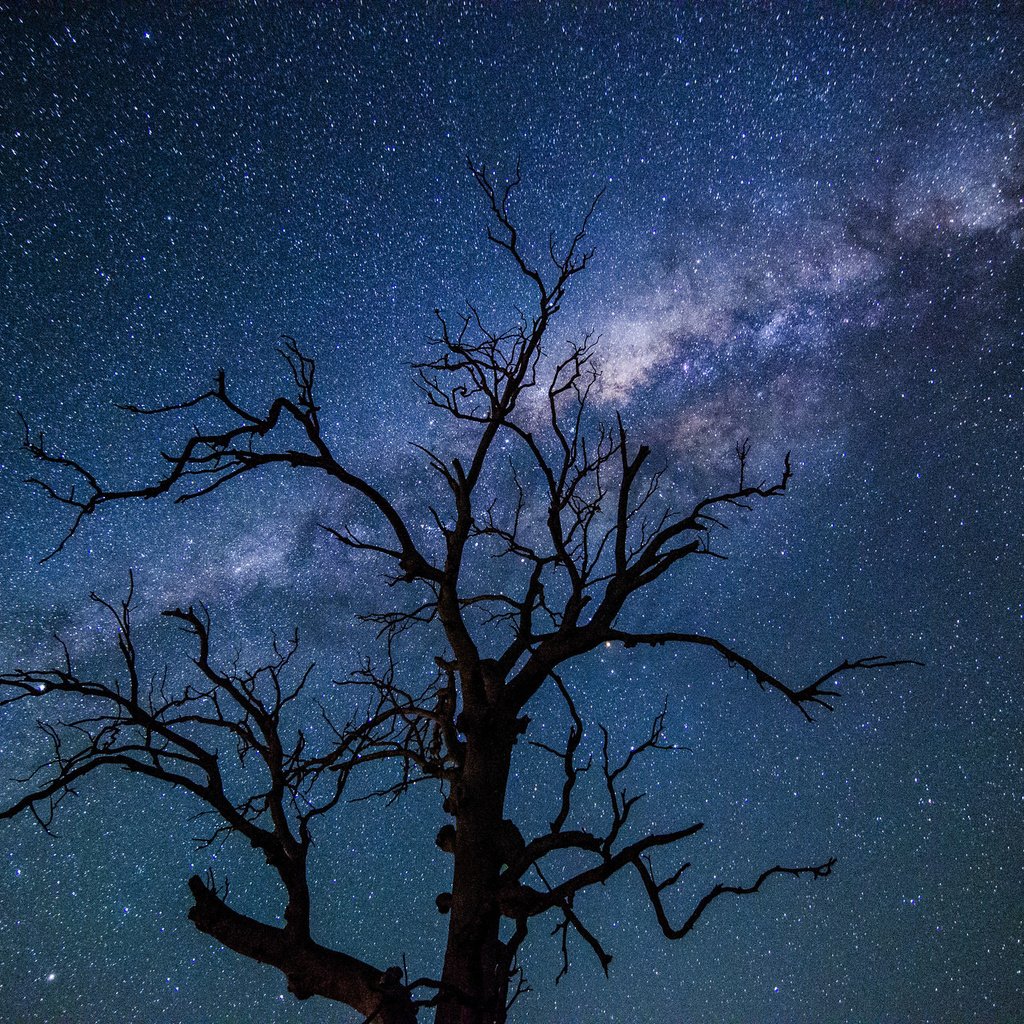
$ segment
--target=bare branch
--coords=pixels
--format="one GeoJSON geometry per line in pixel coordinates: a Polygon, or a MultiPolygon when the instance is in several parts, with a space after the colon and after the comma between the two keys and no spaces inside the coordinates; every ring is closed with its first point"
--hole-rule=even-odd
{"type": "Polygon", "coordinates": [[[714,637],[692,633],[633,633],[617,630],[609,630],[606,637],[610,641],[621,642],[626,649],[640,645],[657,646],[673,643],[681,643],[711,648],[727,660],[730,665],[738,665],[752,676],[761,688],[770,687],[785,695],[808,721],[814,721],[807,705],[815,705],[833,711],[833,701],[841,696],[840,691],[824,688],[829,681],[846,672],[870,669],[878,669],[910,665],[923,666],[922,662],[911,659],[891,659],[880,655],[850,661],[846,659],[803,687],[790,687],[746,657],[735,651],[714,637]]]}
{"type": "Polygon", "coordinates": [[[232,909],[196,875],[188,881],[195,903],[188,915],[197,928],[223,945],[249,958],[276,968],[286,976],[289,990],[300,1000],[317,995],[343,1002],[382,1024],[415,1024],[416,1012],[407,988],[401,984],[401,968],[389,968],[383,971],[346,954],[325,948],[311,941],[296,945],[286,930],[266,925],[232,909]]]}
{"type": "Polygon", "coordinates": [[[678,879],[679,873],[663,883],[656,883],[647,864],[640,859],[634,865],[641,877],[663,932],[669,939],[680,939],[690,932],[707,908],[723,894],[748,895],[756,893],[768,878],[781,874],[799,877],[808,873],[814,878],[829,877],[836,862],[835,858],[831,858],[818,866],[794,867],[775,866],[763,872],[750,887],[741,887],[716,884],[700,901],[681,927],[675,928],[670,924],[661,899],[661,892],[678,879]]]}
{"type": "Polygon", "coordinates": [[[277,397],[263,415],[248,410],[229,396],[223,371],[218,372],[215,387],[192,399],[152,409],[124,406],[128,411],[143,415],[157,415],[211,403],[240,420],[235,426],[219,432],[198,430],[186,441],[177,454],[163,456],[168,468],[152,483],[124,489],[105,487],[81,462],[48,450],[42,433],[33,439],[25,423],[23,446],[34,459],[70,474],[73,483],[63,492],[42,479],[32,478],[27,482],[39,487],[52,499],[74,510],[74,519],[62,539],[43,561],[62,551],[86,518],[108,503],[137,499],[149,500],[177,491],[177,503],[211,493],[233,478],[265,466],[278,465],[315,470],[324,473],[365,498],[383,518],[397,542],[397,551],[381,546],[376,549],[395,557],[406,579],[437,580],[441,574],[420,553],[405,522],[392,503],[370,483],[345,468],[336,458],[321,433],[313,387],[316,366],[290,338],[281,350],[296,387],[296,398],[277,397]],[[263,447],[264,441],[289,425],[297,428],[308,444],[305,450],[263,447]]]}

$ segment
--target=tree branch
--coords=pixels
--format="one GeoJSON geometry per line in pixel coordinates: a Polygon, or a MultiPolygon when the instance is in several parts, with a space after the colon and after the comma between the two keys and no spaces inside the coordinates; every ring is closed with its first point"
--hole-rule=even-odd
{"type": "Polygon", "coordinates": [[[658,633],[633,633],[611,628],[606,635],[608,640],[622,643],[624,647],[631,648],[640,645],[655,646],[677,643],[708,647],[726,659],[730,665],[738,665],[751,675],[762,689],[770,687],[783,694],[801,713],[808,721],[814,721],[807,705],[815,705],[833,711],[832,701],[842,696],[839,691],[825,688],[829,681],[846,672],[911,665],[922,666],[922,662],[911,659],[893,659],[882,656],[872,656],[851,661],[845,660],[804,686],[797,688],[789,686],[776,677],[714,637],[693,633],[662,632],[658,633]]]}
{"type": "Polygon", "coordinates": [[[408,990],[401,982],[401,968],[393,967],[383,971],[355,958],[311,942],[296,943],[286,931],[259,922],[230,908],[215,892],[196,875],[188,881],[195,903],[188,916],[198,929],[229,948],[249,958],[276,968],[287,977],[289,991],[301,1000],[317,995],[345,1003],[380,1024],[413,1024],[416,1019],[416,1010],[408,990]]]}
{"type": "Polygon", "coordinates": [[[769,877],[781,874],[797,877],[808,873],[815,878],[829,877],[836,861],[833,857],[824,863],[816,866],[796,867],[775,866],[763,872],[750,887],[741,887],[716,884],[700,901],[681,927],[675,928],[670,924],[661,897],[662,891],[678,879],[680,872],[664,883],[656,883],[648,865],[640,859],[633,864],[640,875],[663,932],[669,939],[680,939],[690,932],[708,907],[721,896],[726,894],[745,895],[755,894],[769,877]]]}
{"type": "Polygon", "coordinates": [[[65,492],[36,477],[27,481],[41,489],[52,499],[75,510],[74,520],[59,543],[43,560],[56,556],[76,533],[85,518],[109,503],[135,499],[151,500],[185,487],[175,500],[181,502],[208,494],[237,476],[265,466],[278,465],[319,470],[367,499],[387,522],[397,542],[397,553],[380,545],[377,549],[396,557],[405,579],[439,580],[440,572],[420,553],[405,522],[393,504],[370,483],[345,468],[334,456],[321,432],[313,389],[315,365],[290,338],[281,350],[297,388],[296,398],[277,397],[264,414],[251,413],[229,396],[223,371],[218,373],[215,387],[185,402],[147,409],[131,405],[121,407],[138,415],[158,415],[213,402],[242,422],[222,432],[196,432],[175,455],[163,455],[169,469],[152,483],[125,489],[107,488],[79,461],[49,451],[42,433],[33,439],[25,422],[23,448],[38,461],[70,472],[81,490],[73,483],[65,492]],[[260,448],[256,445],[272,435],[284,420],[299,428],[309,447],[305,450],[260,448]]]}

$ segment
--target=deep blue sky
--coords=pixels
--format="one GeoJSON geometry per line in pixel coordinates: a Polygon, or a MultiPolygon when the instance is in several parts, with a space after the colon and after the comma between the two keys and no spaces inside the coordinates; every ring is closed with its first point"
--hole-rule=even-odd
{"type": "MultiPolygon", "coordinates": [[[[24,485],[17,411],[114,482],[139,478],[173,427],[133,423],[110,403],[167,401],[204,389],[218,366],[255,402],[285,382],[273,348],[285,331],[318,359],[325,427],[350,462],[411,501],[423,469],[407,443],[438,431],[405,366],[423,354],[435,306],[457,311],[467,297],[506,315],[517,284],[484,239],[485,211],[464,165],[467,154],[508,174],[521,158],[525,183],[515,210],[529,239],[570,231],[592,194],[606,190],[592,229],[598,257],[567,301],[558,332],[600,334],[605,375],[601,400],[674,467],[674,485],[692,495],[733,473],[725,456],[739,436],[752,436],[757,473],[771,476],[788,448],[797,471],[790,497],[737,523],[724,543],[732,560],[703,566],[655,594],[649,620],[712,630],[796,681],[844,657],[882,653],[923,659],[928,667],[852,678],[836,713],[811,726],[738,674],[684,652],[613,652],[578,667],[572,682],[591,721],[613,723],[625,747],[669,693],[669,734],[691,749],[650,768],[648,814],[661,827],[700,817],[707,823],[679,914],[716,879],[742,883],[777,861],[840,858],[828,882],[781,881],[756,898],[715,907],[684,943],[664,942],[632,879],[594,895],[585,906],[615,959],[607,982],[584,948],[556,990],[557,943],[539,926],[529,948],[521,1020],[779,1024],[1007,1024],[1024,1019],[1024,811],[1021,538],[1024,24],[1011,5],[895,5],[488,4],[308,4],[126,5],[111,14],[0,4],[0,344],[2,348],[0,574],[3,666],[52,659],[54,630],[97,667],[110,640],[87,601],[90,589],[116,595],[135,568],[147,640],[162,658],[157,610],[204,599],[226,640],[256,660],[272,630],[299,625],[326,695],[365,642],[351,618],[375,592],[372,567],[349,565],[314,525],[357,513],[326,486],[284,475],[245,482],[191,508],[120,509],[89,523],[61,557],[40,565],[65,520],[24,485]]],[[[354,1021],[343,1007],[293,1001],[276,975],[215,947],[188,924],[186,878],[212,861],[194,850],[188,800],[108,778],[82,789],[50,839],[24,820],[0,828],[0,1017],[25,1023],[354,1021]]],[[[440,812],[427,793],[389,813],[359,804],[323,833],[317,860],[319,937],[367,958],[429,972],[444,931],[432,900],[448,884],[433,842],[440,812]]],[[[279,904],[252,857],[230,845],[216,856],[240,905],[271,918],[279,904]]],[[[31,716],[6,712],[0,720],[0,775],[16,776],[36,749],[31,716]]],[[[551,793],[522,770],[510,800],[527,818],[551,793]]]]}

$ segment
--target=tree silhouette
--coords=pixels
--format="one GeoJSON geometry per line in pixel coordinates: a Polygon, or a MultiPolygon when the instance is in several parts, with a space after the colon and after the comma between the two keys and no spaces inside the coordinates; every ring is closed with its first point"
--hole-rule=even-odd
{"type": "Polygon", "coordinates": [[[704,646],[745,671],[762,690],[776,691],[809,721],[815,709],[831,709],[840,674],[906,663],[878,657],[844,661],[808,683],[790,685],[714,636],[685,631],[637,632],[619,625],[621,613],[658,579],[692,559],[724,557],[712,545],[712,529],[731,513],[784,495],[792,475],[788,456],[777,481],[750,484],[749,442],[738,445],[739,483],[677,511],[646,446],[632,444],[621,416],[603,423],[592,401],[599,379],[593,338],[586,337],[553,354],[544,341],[572,282],[592,261],[587,239],[593,204],[564,250],[551,240],[542,266],[530,260],[509,208],[521,177],[500,188],[483,166],[469,166],[490,210],[489,240],[515,264],[536,304],[507,328],[493,330],[474,306],[453,321],[440,313],[432,357],[414,368],[425,400],[452,419],[461,440],[450,451],[420,448],[447,499],[426,505],[415,523],[372,481],[349,470],[321,431],[314,362],[289,338],[280,351],[291,373],[291,393],[256,411],[232,397],[223,371],[209,390],[185,402],[154,409],[124,406],[141,417],[187,409],[208,412],[219,429],[197,429],[150,480],[134,488],[110,489],[93,471],[26,432],[25,447],[50,472],[33,482],[74,515],[52,556],[65,547],[86,518],[110,503],[172,495],[180,502],[206,495],[242,475],[277,468],[312,471],[359,497],[375,518],[371,533],[361,536],[343,524],[323,527],[343,546],[376,557],[393,586],[394,606],[362,616],[379,629],[383,660],[366,660],[343,686],[368,696],[368,703],[342,722],[336,710],[302,699],[309,673],[294,666],[298,637],[275,644],[271,661],[250,672],[218,653],[205,607],[174,608],[163,613],[187,634],[192,650],[191,676],[179,685],[140,666],[132,629],[133,585],[122,602],[93,596],[115,622],[120,667],[98,680],[77,667],[68,647],[53,668],[12,670],[0,677],[5,704],[22,701],[59,706],[42,725],[53,754],[26,779],[27,790],[0,818],[30,812],[46,829],[58,804],[94,772],[111,767],[190,792],[216,821],[208,843],[235,832],[262,854],[286,895],[282,927],[266,924],[231,908],[226,884],[192,876],[190,918],[198,929],[237,953],[281,970],[296,997],[320,996],[347,1004],[378,1024],[409,1024],[428,1006],[439,1024],[497,1024],[526,987],[517,954],[534,920],[551,915],[562,944],[561,976],[569,967],[569,932],[578,933],[607,973],[611,957],[575,908],[576,895],[629,869],[637,874],[664,936],[682,939],[720,896],[754,894],[775,875],[826,877],[835,859],[768,868],[748,884],[718,885],[694,900],[688,917],[674,924],[664,899],[690,866],[676,850],[704,827],[700,821],[637,836],[626,826],[640,795],[628,793],[622,780],[638,758],[672,748],[663,735],[666,711],[653,715],[650,733],[618,761],[605,728],[598,765],[608,800],[605,825],[578,820],[577,781],[593,765],[578,752],[586,727],[561,669],[601,646],[704,646]],[[435,898],[449,922],[444,960],[437,975],[413,979],[400,967],[375,965],[318,943],[311,934],[307,859],[319,819],[344,810],[354,777],[369,778],[376,794],[390,801],[422,782],[435,783],[450,821],[437,832],[436,845],[453,858],[451,890],[435,898]],[[505,807],[510,770],[523,742],[547,754],[559,799],[547,831],[525,837],[505,807]],[[529,739],[531,702],[543,687],[553,687],[564,704],[569,729],[563,747],[529,739]],[[437,675],[422,691],[405,681],[394,652],[409,635],[433,647],[437,675]],[[673,857],[671,870],[656,869],[653,854],[673,857]]]}

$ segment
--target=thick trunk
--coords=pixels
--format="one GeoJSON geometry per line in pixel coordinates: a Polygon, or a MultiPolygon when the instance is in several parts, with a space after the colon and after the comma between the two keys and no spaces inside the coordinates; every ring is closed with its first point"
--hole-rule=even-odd
{"type": "Polygon", "coordinates": [[[496,726],[492,723],[468,734],[462,777],[452,793],[456,818],[455,857],[449,933],[442,977],[441,997],[435,1024],[504,1024],[505,1005],[508,982],[509,957],[499,934],[501,916],[497,903],[498,880],[506,855],[503,824],[503,809],[515,734],[513,726],[496,726]]]}

